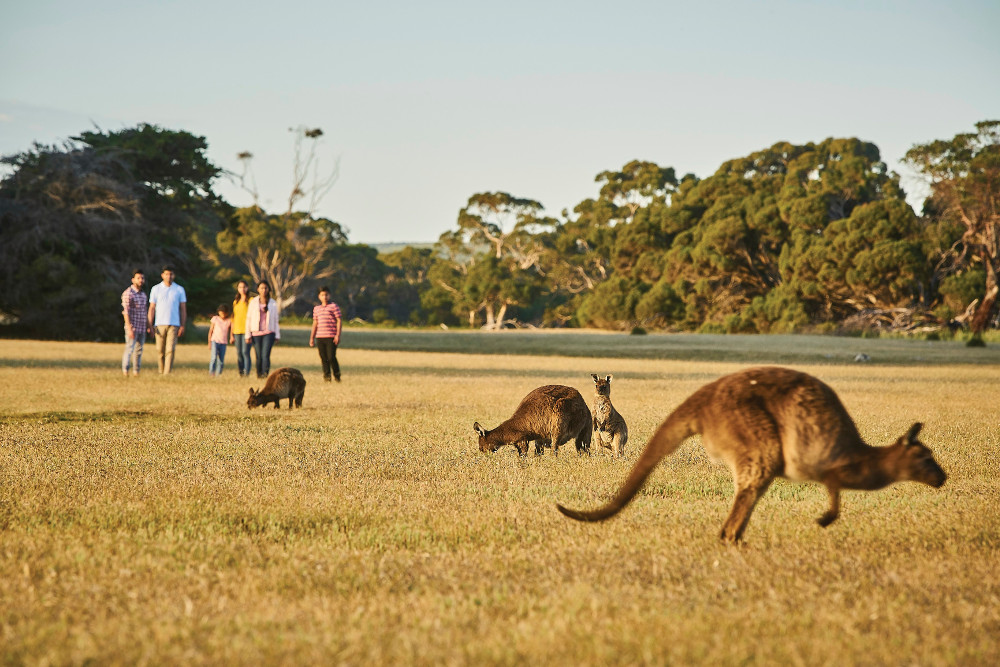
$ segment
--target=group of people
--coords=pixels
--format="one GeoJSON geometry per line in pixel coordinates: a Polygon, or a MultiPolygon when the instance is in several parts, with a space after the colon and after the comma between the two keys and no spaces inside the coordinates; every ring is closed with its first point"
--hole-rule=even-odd
{"type": "Polygon", "coordinates": [[[169,373],[172,367],[176,341],[184,333],[187,318],[185,289],[175,282],[175,272],[172,266],[163,266],[161,274],[162,281],[153,287],[148,297],[143,290],[146,278],[140,269],[133,270],[130,286],[122,293],[122,306],[125,334],[125,349],[122,360],[122,375],[139,375],[142,354],[147,333],[153,332],[155,335],[160,374],[169,373]]]}
{"type": "Polygon", "coordinates": [[[237,284],[237,291],[231,306],[221,303],[216,309],[216,315],[211,318],[208,335],[208,342],[211,354],[209,369],[210,375],[221,375],[224,363],[227,344],[235,344],[237,353],[237,365],[240,377],[251,375],[251,348],[256,358],[256,374],[258,378],[266,378],[270,371],[270,358],[272,347],[281,337],[277,303],[271,296],[271,289],[268,282],[262,280],[257,287],[257,295],[251,298],[247,281],[240,280],[237,284]]]}
{"type": "MultiPolygon", "coordinates": [[[[146,280],[142,270],[133,271],[130,285],[122,294],[122,309],[124,321],[125,349],[122,359],[123,376],[139,375],[144,344],[148,332],[155,334],[159,374],[169,374],[172,368],[177,339],[183,336],[187,319],[186,293],[183,287],[175,282],[175,269],[170,265],[162,267],[161,281],[151,289],[148,298],[143,289],[146,280]]],[[[224,303],[218,306],[209,326],[208,343],[210,351],[209,374],[214,377],[222,374],[228,344],[235,344],[239,377],[251,376],[251,348],[254,352],[257,378],[266,378],[270,372],[271,347],[281,338],[277,301],[272,297],[270,284],[263,280],[258,283],[256,296],[251,297],[248,283],[241,279],[236,286],[237,291],[231,306],[224,303]]],[[[319,305],[313,307],[313,322],[308,345],[318,348],[325,381],[341,381],[341,372],[336,356],[341,334],[341,312],[326,286],[318,290],[319,305]]]]}

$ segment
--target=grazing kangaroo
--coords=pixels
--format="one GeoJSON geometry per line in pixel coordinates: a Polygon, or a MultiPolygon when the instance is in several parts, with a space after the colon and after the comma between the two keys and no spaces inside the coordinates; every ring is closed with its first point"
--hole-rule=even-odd
{"type": "Polygon", "coordinates": [[[250,387],[247,405],[249,409],[273,402],[275,410],[279,408],[281,399],[288,398],[290,410],[293,406],[301,408],[306,382],[302,374],[298,369],[285,367],[276,370],[270,373],[263,388],[258,393],[250,387]]]}
{"type": "Polygon", "coordinates": [[[596,393],[593,412],[593,426],[595,442],[600,446],[611,449],[613,457],[624,456],[624,448],[628,439],[628,428],[624,419],[611,403],[610,394],[613,375],[608,375],[603,379],[599,378],[596,374],[592,374],[596,393]]]}
{"type": "Polygon", "coordinates": [[[527,456],[529,441],[535,441],[535,455],[541,454],[542,446],[552,446],[554,455],[558,455],[558,447],[574,438],[577,452],[589,452],[592,436],[590,411],[584,399],[576,389],[561,385],[546,385],[531,391],[520,403],[511,417],[492,430],[487,431],[478,422],[474,422],[474,429],[479,436],[479,449],[484,452],[493,452],[505,445],[512,445],[517,448],[520,456],[527,456]]]}
{"type": "Polygon", "coordinates": [[[615,497],[602,508],[584,512],[557,507],[565,515],[581,521],[601,521],[616,514],[634,497],[658,462],[676,449],[689,436],[700,433],[707,454],[728,464],[734,479],[735,495],[731,511],[719,535],[723,541],[740,541],[754,506],[776,476],[796,481],[815,481],[827,486],[831,507],[817,521],[825,527],[838,518],[840,489],[875,490],[900,481],[917,481],[939,488],[947,479],[929,449],[917,439],[922,424],[916,423],[890,447],[870,447],[862,439],[848,413],[832,389],[812,376],[785,368],[767,367],[745,370],[721,378],[697,390],[668,416],[651,438],[615,497]]]}

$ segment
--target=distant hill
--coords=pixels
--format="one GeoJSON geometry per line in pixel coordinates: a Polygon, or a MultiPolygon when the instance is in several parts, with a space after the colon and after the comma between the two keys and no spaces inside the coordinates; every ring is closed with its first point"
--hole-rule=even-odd
{"type": "Polygon", "coordinates": [[[379,254],[386,254],[402,250],[407,247],[419,248],[433,248],[435,244],[432,242],[414,242],[410,243],[406,242],[393,242],[389,243],[384,243],[366,244],[375,248],[379,254]]]}

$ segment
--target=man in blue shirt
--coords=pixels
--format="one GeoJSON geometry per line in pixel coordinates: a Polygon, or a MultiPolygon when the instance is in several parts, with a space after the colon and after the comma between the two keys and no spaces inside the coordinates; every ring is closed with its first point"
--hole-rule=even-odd
{"type": "Polygon", "coordinates": [[[162,282],[154,286],[150,293],[148,319],[150,326],[154,328],[160,374],[167,374],[171,372],[177,339],[184,335],[186,319],[186,294],[184,288],[174,282],[175,274],[173,267],[168,265],[163,267],[161,274],[162,282]]]}

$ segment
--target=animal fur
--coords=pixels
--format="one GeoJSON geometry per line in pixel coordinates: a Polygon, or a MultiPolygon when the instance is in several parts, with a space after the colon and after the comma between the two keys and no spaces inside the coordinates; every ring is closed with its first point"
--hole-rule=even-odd
{"type": "Polygon", "coordinates": [[[576,511],[557,506],[564,515],[583,521],[600,521],[617,514],[636,494],[659,461],[672,452],[689,436],[700,433],[707,454],[726,463],[733,474],[735,493],[732,509],[720,533],[721,540],[735,542],[741,539],[754,506],[776,477],[821,483],[829,490],[830,508],[817,521],[823,527],[830,525],[839,515],[839,494],[842,489],[876,490],[898,481],[917,481],[937,488],[943,485],[947,477],[928,448],[917,439],[922,424],[916,423],[892,445],[874,448],[864,442],[835,392],[821,381],[802,372],[768,366],[727,375],[699,389],[672,412],[653,435],[615,497],[604,507],[591,511],[576,511]]]}
{"type": "Polygon", "coordinates": [[[602,379],[595,374],[591,374],[595,384],[595,398],[593,414],[593,424],[594,438],[599,446],[611,449],[613,457],[624,456],[624,449],[628,439],[628,428],[624,419],[612,404],[610,398],[612,375],[607,375],[602,379]]]}
{"type": "Polygon", "coordinates": [[[505,445],[515,446],[522,457],[527,455],[529,442],[534,442],[536,455],[540,454],[543,446],[551,446],[554,454],[558,456],[558,448],[573,438],[578,452],[589,452],[592,435],[592,420],[590,411],[584,399],[576,389],[560,385],[546,385],[531,391],[520,403],[511,417],[492,430],[487,431],[478,422],[474,422],[474,429],[479,436],[479,449],[484,452],[493,452],[505,445]]]}
{"type": "Polygon", "coordinates": [[[263,388],[258,393],[250,387],[247,405],[249,409],[273,402],[275,410],[279,408],[281,399],[287,398],[289,402],[288,407],[301,407],[305,389],[306,382],[299,369],[284,367],[270,373],[263,388]]]}

